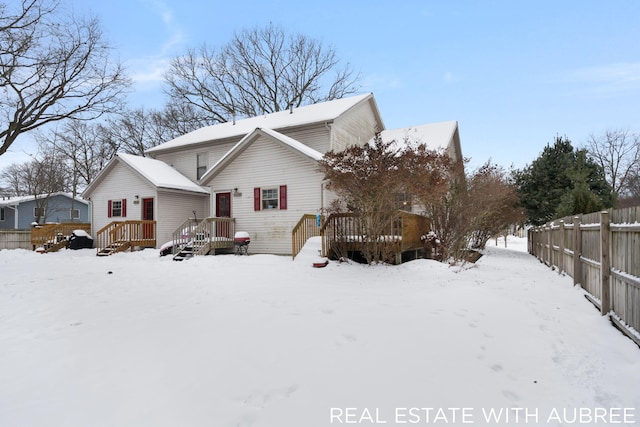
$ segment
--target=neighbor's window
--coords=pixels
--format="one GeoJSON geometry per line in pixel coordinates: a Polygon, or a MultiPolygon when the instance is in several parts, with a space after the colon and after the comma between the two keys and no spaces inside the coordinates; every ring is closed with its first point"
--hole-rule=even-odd
{"type": "Polygon", "coordinates": [[[80,216],[79,209],[71,209],[70,212],[70,219],[78,219],[80,216]]]}
{"type": "Polygon", "coordinates": [[[197,155],[197,179],[199,180],[205,173],[207,169],[207,160],[208,156],[206,153],[202,153],[197,155]]]}
{"type": "Polygon", "coordinates": [[[126,199],[121,199],[117,200],[108,200],[108,217],[126,217],[126,199]]]}
{"type": "Polygon", "coordinates": [[[5,219],[5,208],[3,207],[1,208],[0,209],[0,221],[4,221],[5,219]]]}
{"type": "Polygon", "coordinates": [[[45,208],[39,207],[35,207],[34,210],[34,218],[40,218],[45,217],[45,208]]]}

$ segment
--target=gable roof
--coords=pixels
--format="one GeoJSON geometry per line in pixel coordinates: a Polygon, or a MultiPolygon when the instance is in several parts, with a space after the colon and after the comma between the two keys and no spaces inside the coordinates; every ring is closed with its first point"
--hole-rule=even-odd
{"type": "Polygon", "coordinates": [[[390,141],[395,140],[396,144],[403,144],[406,140],[410,142],[423,143],[429,150],[446,150],[452,158],[456,161],[462,160],[462,155],[457,121],[448,121],[421,125],[382,131],[380,135],[383,141],[390,141]]]}
{"type": "Polygon", "coordinates": [[[261,136],[264,136],[288,149],[308,158],[312,161],[318,161],[323,158],[323,154],[296,140],[271,129],[263,128],[257,128],[247,135],[231,149],[203,175],[200,181],[204,186],[218,174],[244,151],[261,136]]]}
{"type": "Polygon", "coordinates": [[[122,153],[118,153],[88,186],[83,193],[83,198],[92,193],[103,178],[112,170],[116,163],[121,162],[158,189],[169,189],[186,191],[205,194],[209,194],[208,190],[196,184],[169,165],[161,161],[145,157],[122,153]]]}
{"type": "Polygon", "coordinates": [[[334,121],[346,112],[361,103],[370,102],[374,112],[381,124],[383,123],[372,93],[350,97],[314,104],[240,120],[218,124],[201,128],[149,149],[147,153],[152,153],[181,148],[194,144],[246,135],[257,128],[270,129],[275,130],[318,123],[334,121]]]}
{"type": "Polygon", "coordinates": [[[424,143],[428,148],[433,150],[442,149],[446,149],[449,145],[454,137],[458,125],[458,121],[448,121],[444,122],[434,123],[382,131],[380,134],[384,141],[389,141],[394,140],[399,143],[403,142],[407,138],[410,142],[424,143]]]}
{"type": "MultiPolygon", "coordinates": [[[[60,196],[64,196],[70,199],[74,199],[72,193],[62,192],[54,192],[56,193],[35,195],[21,196],[9,197],[0,199],[0,206],[13,206],[18,205],[22,203],[33,201],[37,199],[44,199],[48,197],[60,196]]],[[[88,202],[78,197],[73,200],[84,204],[88,204],[88,202]]]]}

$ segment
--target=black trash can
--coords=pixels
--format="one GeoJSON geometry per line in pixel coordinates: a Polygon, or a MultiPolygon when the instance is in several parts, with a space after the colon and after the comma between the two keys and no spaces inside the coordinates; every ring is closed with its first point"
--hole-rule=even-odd
{"type": "Polygon", "coordinates": [[[72,233],[69,239],[69,249],[74,249],[74,250],[78,249],[93,248],[93,238],[83,230],[76,230],[72,232],[72,233]]]}

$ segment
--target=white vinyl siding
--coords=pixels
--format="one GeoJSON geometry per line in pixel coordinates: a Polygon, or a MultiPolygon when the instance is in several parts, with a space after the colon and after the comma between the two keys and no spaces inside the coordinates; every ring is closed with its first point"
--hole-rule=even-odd
{"type": "Polygon", "coordinates": [[[198,148],[188,149],[178,152],[162,153],[157,154],[155,158],[169,164],[186,177],[195,182],[198,180],[197,175],[198,154],[206,154],[208,163],[207,169],[211,167],[238,142],[242,139],[240,137],[235,140],[229,140],[217,142],[213,142],[207,146],[201,146],[198,148]]]}
{"type": "Polygon", "coordinates": [[[237,188],[241,196],[232,198],[232,215],[236,220],[236,230],[249,232],[251,239],[250,251],[254,253],[291,254],[291,230],[304,213],[315,214],[320,210],[322,174],[316,172],[317,165],[311,160],[265,137],[260,137],[213,179],[211,184],[212,192],[227,191],[231,188],[237,188]],[[287,210],[271,209],[254,211],[254,188],[278,188],[283,185],[287,185],[287,210]]]}
{"type": "Polygon", "coordinates": [[[134,204],[135,196],[138,195],[140,200],[146,197],[155,197],[155,188],[128,167],[118,162],[110,173],[105,176],[99,187],[91,194],[92,212],[92,229],[94,233],[115,220],[142,220],[141,204],[134,204]],[[108,218],[108,200],[120,200],[127,199],[127,214],[126,218],[116,217],[108,218]]]}
{"type": "Polygon", "coordinates": [[[364,145],[374,137],[376,132],[384,130],[379,128],[382,124],[377,121],[369,103],[362,103],[349,111],[349,114],[344,115],[335,120],[332,126],[331,143],[331,148],[335,151],[341,151],[352,145],[364,145]]]}
{"type": "Polygon", "coordinates": [[[300,142],[321,153],[324,153],[330,150],[330,126],[326,124],[322,124],[320,125],[316,125],[312,127],[298,128],[287,130],[277,131],[300,142]]]}
{"type": "Polygon", "coordinates": [[[175,192],[164,191],[160,191],[156,200],[155,213],[157,221],[157,241],[158,247],[167,242],[171,241],[173,232],[189,218],[194,218],[194,210],[196,219],[201,220],[209,215],[208,205],[209,203],[209,196],[175,192]]]}

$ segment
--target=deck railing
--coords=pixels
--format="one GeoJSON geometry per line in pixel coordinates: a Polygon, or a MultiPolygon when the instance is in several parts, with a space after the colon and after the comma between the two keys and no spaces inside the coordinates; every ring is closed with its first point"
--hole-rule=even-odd
{"type": "Polygon", "coordinates": [[[128,220],[126,221],[114,221],[99,230],[96,234],[96,248],[98,254],[109,254],[117,252],[121,252],[128,249],[132,250],[136,247],[156,247],[156,221],[150,220],[128,220]]]}
{"type": "Polygon", "coordinates": [[[31,241],[32,249],[40,248],[44,248],[45,252],[57,250],[66,245],[69,237],[75,230],[82,230],[90,234],[91,230],[91,224],[87,223],[58,223],[54,224],[45,224],[32,227],[31,232],[31,241]]]}
{"type": "Polygon", "coordinates": [[[382,251],[387,253],[394,254],[395,262],[400,262],[401,253],[424,248],[421,237],[429,231],[430,223],[427,217],[403,211],[397,211],[389,214],[388,218],[378,227],[372,227],[367,224],[367,216],[350,213],[333,213],[324,222],[320,230],[322,237],[322,256],[335,258],[346,257],[353,252],[362,252],[366,250],[382,251]],[[371,229],[378,230],[372,236],[371,229]]]}
{"type": "Polygon", "coordinates": [[[320,216],[320,224],[318,224],[318,216],[311,214],[304,214],[302,217],[294,227],[292,231],[292,257],[295,258],[309,238],[312,237],[320,236],[320,231],[322,223],[324,220],[324,216],[320,216]]]}
{"type": "Polygon", "coordinates": [[[198,222],[193,219],[186,220],[173,234],[173,242],[174,254],[186,247],[190,247],[191,251],[194,255],[204,255],[211,252],[215,252],[216,249],[225,249],[234,247],[235,224],[235,218],[221,217],[209,217],[198,222]]]}

